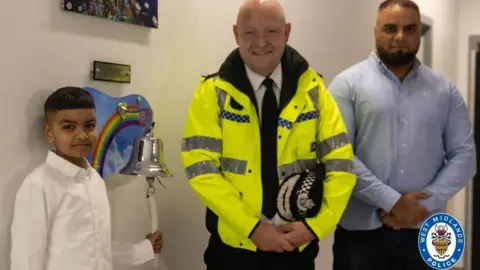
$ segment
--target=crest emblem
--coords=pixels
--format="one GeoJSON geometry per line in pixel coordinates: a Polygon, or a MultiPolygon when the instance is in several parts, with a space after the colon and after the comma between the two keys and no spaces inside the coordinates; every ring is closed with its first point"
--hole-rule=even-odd
{"type": "Polygon", "coordinates": [[[464,231],[459,222],[451,215],[443,213],[439,213],[429,217],[421,226],[418,238],[418,245],[420,253],[424,261],[433,269],[450,269],[457,263],[463,254],[465,245],[464,231]]]}
{"type": "Polygon", "coordinates": [[[432,244],[434,245],[435,249],[438,254],[434,254],[434,258],[435,257],[442,259],[445,258],[449,256],[449,254],[446,254],[448,248],[451,244],[451,234],[448,230],[448,226],[449,225],[440,223],[435,225],[435,232],[432,232],[432,244]]]}
{"type": "Polygon", "coordinates": [[[298,201],[297,205],[298,209],[305,212],[315,206],[314,201],[307,196],[309,195],[305,193],[301,193],[298,197],[298,201]]]}

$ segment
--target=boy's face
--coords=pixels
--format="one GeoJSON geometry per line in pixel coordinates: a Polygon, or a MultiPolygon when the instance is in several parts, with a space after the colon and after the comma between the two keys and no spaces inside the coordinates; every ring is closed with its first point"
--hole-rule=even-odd
{"type": "Polygon", "coordinates": [[[45,124],[45,130],[49,143],[55,144],[57,153],[67,158],[82,158],[82,159],[92,152],[96,144],[97,138],[95,109],[70,109],[49,113],[47,118],[49,122],[45,124]]]}

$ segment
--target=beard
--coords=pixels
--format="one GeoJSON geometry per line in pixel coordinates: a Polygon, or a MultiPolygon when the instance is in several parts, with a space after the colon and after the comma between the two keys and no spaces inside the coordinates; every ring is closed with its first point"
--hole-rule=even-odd
{"type": "Polygon", "coordinates": [[[414,50],[409,52],[407,51],[389,52],[383,48],[379,46],[377,46],[377,52],[378,56],[382,62],[388,66],[392,67],[396,67],[405,66],[411,64],[414,60],[418,51],[418,48],[414,50]]]}

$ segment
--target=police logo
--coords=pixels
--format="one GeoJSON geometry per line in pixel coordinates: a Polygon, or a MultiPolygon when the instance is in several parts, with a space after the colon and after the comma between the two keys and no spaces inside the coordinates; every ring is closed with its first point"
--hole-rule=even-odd
{"type": "Polygon", "coordinates": [[[428,265],[434,269],[448,269],[454,266],[459,260],[463,254],[465,245],[464,232],[462,227],[454,217],[448,214],[442,213],[438,213],[428,218],[421,226],[418,238],[418,245],[420,253],[423,259],[428,265]]]}

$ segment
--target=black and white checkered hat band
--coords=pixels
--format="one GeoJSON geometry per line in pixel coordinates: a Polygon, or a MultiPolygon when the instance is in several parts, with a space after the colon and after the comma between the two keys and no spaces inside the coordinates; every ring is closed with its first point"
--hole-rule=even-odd
{"type": "Polygon", "coordinates": [[[306,177],[297,193],[297,198],[296,205],[298,210],[298,214],[300,218],[306,218],[307,216],[307,211],[313,208],[315,205],[312,199],[309,197],[310,191],[316,179],[316,176],[310,171],[308,171],[306,177]]]}
{"type": "Polygon", "coordinates": [[[280,188],[277,200],[277,211],[282,218],[288,221],[293,221],[299,219],[307,218],[307,212],[315,206],[314,201],[310,197],[310,191],[316,179],[316,175],[311,171],[307,171],[301,174],[297,174],[287,178],[280,188]]]}

